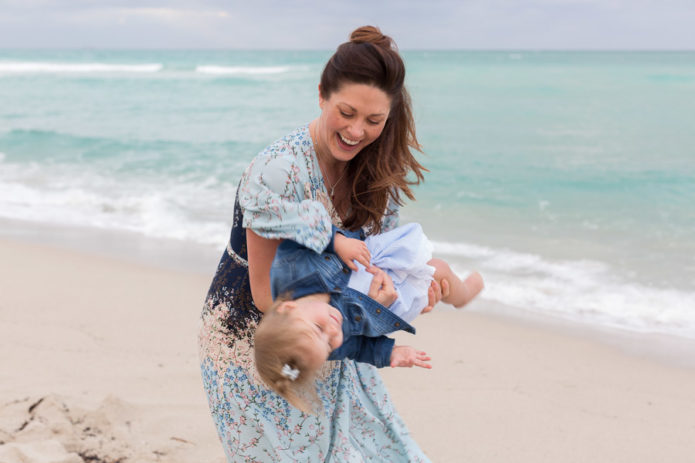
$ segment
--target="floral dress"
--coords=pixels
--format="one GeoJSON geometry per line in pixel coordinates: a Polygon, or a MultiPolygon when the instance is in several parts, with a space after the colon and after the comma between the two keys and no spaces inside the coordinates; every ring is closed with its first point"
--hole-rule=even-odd
{"type": "MultiPolygon", "coordinates": [[[[330,239],[331,223],[340,224],[330,205],[307,125],[303,126],[268,147],[255,158],[242,177],[237,193],[231,237],[210,287],[202,313],[202,325],[199,338],[202,377],[212,415],[228,461],[233,462],[411,462],[429,461],[411,437],[395,409],[375,367],[347,360],[327,362],[317,376],[316,387],[324,408],[316,415],[305,415],[264,385],[254,368],[253,337],[261,314],[252,302],[248,271],[245,227],[266,238],[289,238],[319,252],[325,249],[330,239]]],[[[393,228],[397,221],[396,208],[391,208],[383,223],[385,230],[393,228]]]]}

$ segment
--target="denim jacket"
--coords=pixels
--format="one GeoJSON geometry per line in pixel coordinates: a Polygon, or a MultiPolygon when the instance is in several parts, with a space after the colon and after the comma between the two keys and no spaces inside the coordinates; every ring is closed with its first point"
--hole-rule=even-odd
{"type": "Polygon", "coordinates": [[[390,357],[394,344],[394,340],[384,335],[400,329],[415,334],[415,328],[370,297],[347,286],[351,271],[333,251],[334,233],[339,232],[351,238],[361,238],[360,232],[352,232],[337,230],[334,226],[331,241],[325,251],[319,254],[291,240],[285,240],[279,246],[270,270],[272,297],[284,296],[295,299],[312,294],[323,293],[330,295],[330,304],[340,310],[343,316],[343,343],[329,355],[328,360],[336,360],[348,358],[382,367],[390,365],[390,357]]]}

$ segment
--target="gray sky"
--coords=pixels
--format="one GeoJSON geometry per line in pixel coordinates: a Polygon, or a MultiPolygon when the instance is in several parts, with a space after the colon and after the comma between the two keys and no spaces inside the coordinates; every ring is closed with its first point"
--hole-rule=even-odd
{"type": "Polygon", "coordinates": [[[332,49],[345,40],[352,29],[362,24],[374,24],[395,38],[401,49],[682,49],[695,50],[695,0],[422,0],[345,0],[341,1],[293,0],[170,0],[0,0],[0,48],[221,48],[272,49],[332,49]]]}

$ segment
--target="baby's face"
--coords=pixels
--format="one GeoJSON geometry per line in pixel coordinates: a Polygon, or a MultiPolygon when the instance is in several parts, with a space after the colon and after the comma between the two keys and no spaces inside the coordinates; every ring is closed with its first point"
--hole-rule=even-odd
{"type": "Polygon", "coordinates": [[[312,335],[311,341],[314,345],[312,350],[317,354],[317,362],[324,362],[330,353],[341,345],[343,341],[342,325],[343,319],[342,315],[338,309],[324,302],[315,300],[296,300],[297,307],[291,311],[291,316],[299,319],[308,325],[309,330],[312,335]]]}

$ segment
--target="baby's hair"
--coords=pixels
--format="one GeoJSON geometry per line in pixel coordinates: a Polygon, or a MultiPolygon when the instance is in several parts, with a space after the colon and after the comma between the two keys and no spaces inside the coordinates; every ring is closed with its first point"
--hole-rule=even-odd
{"type": "Polygon", "coordinates": [[[277,310],[286,300],[278,299],[266,312],[257,327],[255,335],[254,350],[256,368],[263,381],[273,390],[288,401],[292,405],[305,413],[314,414],[316,406],[319,402],[314,381],[319,365],[313,365],[309,362],[311,345],[309,341],[313,335],[309,327],[304,324],[301,320],[290,317],[288,311],[281,312],[277,310]],[[297,377],[287,373],[288,369],[295,373],[297,377]]]}

